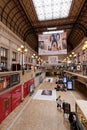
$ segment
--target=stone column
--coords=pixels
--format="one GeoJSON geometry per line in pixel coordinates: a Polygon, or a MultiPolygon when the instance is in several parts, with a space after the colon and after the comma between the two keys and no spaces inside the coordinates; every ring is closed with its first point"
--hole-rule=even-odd
{"type": "Polygon", "coordinates": [[[12,44],[10,40],[9,39],[9,44],[8,57],[7,66],[8,70],[11,70],[12,60],[12,44]]]}
{"type": "Polygon", "coordinates": [[[0,66],[1,64],[1,34],[0,36],[0,66]]]}

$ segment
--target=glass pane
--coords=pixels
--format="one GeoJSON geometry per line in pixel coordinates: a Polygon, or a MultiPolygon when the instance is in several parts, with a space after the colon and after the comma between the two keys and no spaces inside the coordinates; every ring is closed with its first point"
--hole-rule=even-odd
{"type": "Polygon", "coordinates": [[[48,20],[62,18],[68,17],[70,8],[72,3],[72,0],[33,0],[33,2],[38,18],[38,20],[48,20]]]}
{"type": "Polygon", "coordinates": [[[5,53],[5,57],[7,57],[7,49],[4,49],[5,53]]]}
{"type": "Polygon", "coordinates": [[[3,48],[1,48],[1,56],[3,56],[3,48]]]}
{"type": "Polygon", "coordinates": [[[12,55],[12,59],[16,60],[16,52],[13,52],[12,55]]]}

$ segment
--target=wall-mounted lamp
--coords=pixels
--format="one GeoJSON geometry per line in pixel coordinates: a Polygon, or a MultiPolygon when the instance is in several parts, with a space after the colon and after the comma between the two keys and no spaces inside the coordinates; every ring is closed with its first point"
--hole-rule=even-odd
{"type": "Polygon", "coordinates": [[[75,53],[73,57],[76,57],[77,55],[75,53]]]}
{"type": "Polygon", "coordinates": [[[70,57],[72,57],[71,53],[69,56],[70,57]]]}
{"type": "Polygon", "coordinates": [[[28,51],[23,44],[22,46],[21,44],[21,47],[17,49],[19,53],[20,52],[22,55],[21,63],[22,67],[22,75],[24,75],[24,66],[23,65],[24,61],[23,57],[24,53],[26,53],[28,51]]]}
{"type": "Polygon", "coordinates": [[[85,41],[83,46],[82,49],[82,50],[86,50],[87,48],[87,41],[85,41]]]}
{"type": "Polygon", "coordinates": [[[76,53],[72,52],[72,56],[73,55],[76,53]]]}

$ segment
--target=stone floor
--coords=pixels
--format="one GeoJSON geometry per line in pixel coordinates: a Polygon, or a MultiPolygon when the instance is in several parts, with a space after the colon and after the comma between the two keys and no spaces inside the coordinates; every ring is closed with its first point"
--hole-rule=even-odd
{"type": "MultiPolygon", "coordinates": [[[[23,102],[5,119],[0,125],[0,130],[70,130],[69,122],[68,121],[67,116],[65,116],[63,115],[63,111],[57,110],[56,103],[56,101],[44,100],[34,100],[33,98],[38,90],[41,89],[47,89],[54,90],[55,85],[55,81],[51,82],[53,83],[47,82],[43,82],[40,86],[35,89],[35,93],[31,96],[27,96],[23,102]]],[[[75,100],[80,99],[82,99],[87,100],[87,96],[86,98],[83,93],[82,95],[79,90],[78,92],[75,88],[74,90],[70,91],[70,90],[66,92],[58,91],[56,93],[56,97],[58,97],[58,95],[61,95],[61,99],[71,104],[71,111],[75,111],[75,100]]]]}

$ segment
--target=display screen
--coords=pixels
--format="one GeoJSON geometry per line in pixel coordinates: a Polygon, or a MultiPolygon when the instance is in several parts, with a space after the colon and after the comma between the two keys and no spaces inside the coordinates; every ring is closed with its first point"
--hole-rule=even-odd
{"type": "Polygon", "coordinates": [[[0,91],[1,91],[6,88],[9,88],[10,86],[10,76],[4,76],[0,77],[0,91]]]}
{"type": "Polygon", "coordinates": [[[20,84],[20,77],[19,73],[11,75],[10,76],[10,87],[11,87],[18,84],[19,82],[20,84]]]}
{"type": "Polygon", "coordinates": [[[39,35],[38,37],[38,41],[39,45],[38,52],[39,55],[47,55],[51,54],[49,55],[60,54],[67,54],[67,43],[66,36],[66,32],[62,33],[58,33],[48,34],[39,35]]]}
{"type": "Polygon", "coordinates": [[[4,76],[0,77],[0,91],[1,91],[7,88],[11,87],[20,83],[20,77],[19,73],[11,75],[7,76],[4,76]]]}
{"type": "Polygon", "coordinates": [[[67,82],[67,78],[65,77],[63,77],[63,83],[66,83],[67,82]]]}
{"type": "Polygon", "coordinates": [[[68,81],[67,84],[67,89],[72,89],[73,87],[73,82],[72,81],[68,81]]]}

